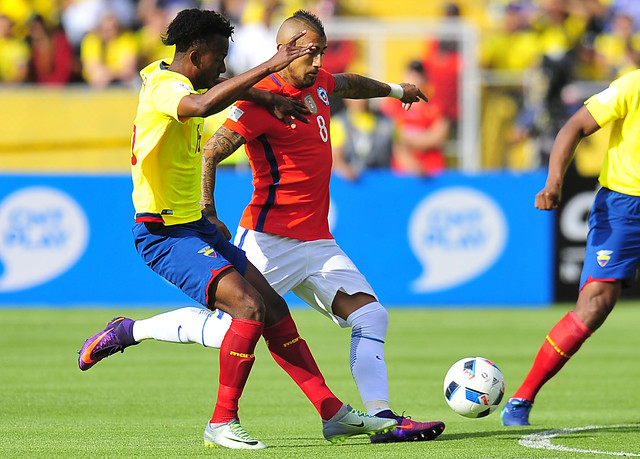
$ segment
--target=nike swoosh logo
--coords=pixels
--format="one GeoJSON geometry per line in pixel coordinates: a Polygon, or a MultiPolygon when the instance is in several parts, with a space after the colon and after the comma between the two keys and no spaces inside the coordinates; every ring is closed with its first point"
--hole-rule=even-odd
{"type": "Polygon", "coordinates": [[[246,441],[234,438],[226,437],[225,438],[225,439],[236,442],[251,445],[256,445],[259,443],[256,441],[246,441]]]}
{"type": "Polygon", "coordinates": [[[92,361],[90,357],[93,350],[103,337],[113,330],[110,328],[97,337],[93,342],[85,351],[82,356],[82,359],[84,363],[89,364],[94,362],[92,361]]]}
{"type": "Polygon", "coordinates": [[[355,427],[364,427],[364,423],[362,420],[359,424],[347,423],[345,424],[355,427]]]}
{"type": "Polygon", "coordinates": [[[397,425],[396,427],[397,429],[406,430],[410,430],[414,428],[414,423],[411,422],[407,425],[397,425]]]}

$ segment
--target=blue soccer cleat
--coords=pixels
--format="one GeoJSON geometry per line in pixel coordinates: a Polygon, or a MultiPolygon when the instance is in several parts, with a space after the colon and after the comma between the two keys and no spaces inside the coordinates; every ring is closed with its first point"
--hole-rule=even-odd
{"type": "Polygon", "coordinates": [[[126,347],[133,345],[138,344],[133,338],[132,331],[133,320],[122,317],[116,317],[107,323],[107,327],[103,330],[86,340],[79,353],[78,363],[79,367],[82,371],[86,371],[101,360],[117,352],[123,352],[126,347]]]}
{"type": "Polygon", "coordinates": [[[526,426],[530,425],[528,418],[533,405],[529,400],[517,398],[510,398],[501,411],[502,422],[504,426],[526,426]]]}

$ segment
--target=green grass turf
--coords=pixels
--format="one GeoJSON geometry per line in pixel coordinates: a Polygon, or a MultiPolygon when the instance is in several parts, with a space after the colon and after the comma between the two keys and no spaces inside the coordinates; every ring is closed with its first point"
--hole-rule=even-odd
{"type": "MultiPolygon", "coordinates": [[[[607,428],[562,433],[550,442],[574,449],[640,454],[640,402],[638,397],[640,333],[640,303],[625,302],[618,305],[603,327],[540,393],[531,417],[534,426],[523,428],[502,428],[498,411],[484,419],[465,419],[450,410],[443,399],[443,378],[450,364],[463,357],[478,355],[492,359],[504,372],[508,396],[514,391],[530,367],[534,355],[550,327],[572,306],[564,305],[546,309],[390,309],[391,321],[386,347],[392,407],[419,420],[443,420],[448,426],[437,442],[370,445],[366,437],[356,437],[334,447],[322,439],[320,419],[302,393],[270,357],[263,342],[257,348],[257,360],[242,399],[240,412],[244,428],[269,445],[268,450],[253,452],[203,448],[202,434],[213,408],[217,385],[218,351],[197,346],[148,341],[108,358],[86,373],[77,369],[77,352],[85,338],[99,331],[110,318],[121,313],[140,319],[158,311],[146,309],[22,309],[0,309],[0,457],[41,457],[116,458],[152,457],[371,458],[552,458],[607,457],[591,453],[526,448],[517,441],[524,435],[547,430],[597,425],[607,428]]],[[[293,310],[302,336],[306,338],[331,388],[343,400],[363,409],[348,367],[349,334],[310,309],[293,310]]]]}

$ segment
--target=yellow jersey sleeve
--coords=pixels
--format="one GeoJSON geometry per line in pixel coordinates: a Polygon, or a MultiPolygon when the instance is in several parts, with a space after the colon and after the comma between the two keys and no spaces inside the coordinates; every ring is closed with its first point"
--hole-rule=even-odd
{"type": "Polygon", "coordinates": [[[149,89],[149,101],[155,108],[160,115],[167,115],[179,122],[177,111],[179,104],[183,97],[190,94],[195,93],[187,83],[177,80],[172,80],[165,78],[152,81],[152,85],[149,89]]]}
{"type": "Polygon", "coordinates": [[[612,82],[608,88],[589,98],[584,104],[600,127],[612,122],[607,153],[600,172],[599,181],[602,186],[618,192],[635,196],[640,196],[640,164],[640,70],[635,70],[612,82]]]}

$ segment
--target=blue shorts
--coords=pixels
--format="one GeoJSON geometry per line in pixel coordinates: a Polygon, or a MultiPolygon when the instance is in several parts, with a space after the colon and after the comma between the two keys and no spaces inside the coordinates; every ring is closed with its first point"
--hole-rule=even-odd
{"type": "Polygon", "coordinates": [[[585,257],[580,284],[580,290],[587,283],[594,281],[612,282],[620,279],[626,287],[633,282],[636,270],[640,262],[640,197],[628,195],[616,192],[603,187],[597,193],[589,218],[589,230],[586,247],[585,257]]]}
{"type": "Polygon", "coordinates": [[[247,266],[247,259],[244,251],[235,246],[219,233],[216,226],[203,217],[199,220],[189,223],[166,226],[159,222],[138,222],[132,227],[136,249],[144,261],[151,269],[176,286],[189,296],[207,308],[213,308],[214,298],[208,298],[209,285],[219,274],[227,269],[234,268],[243,276],[247,266]]]}

